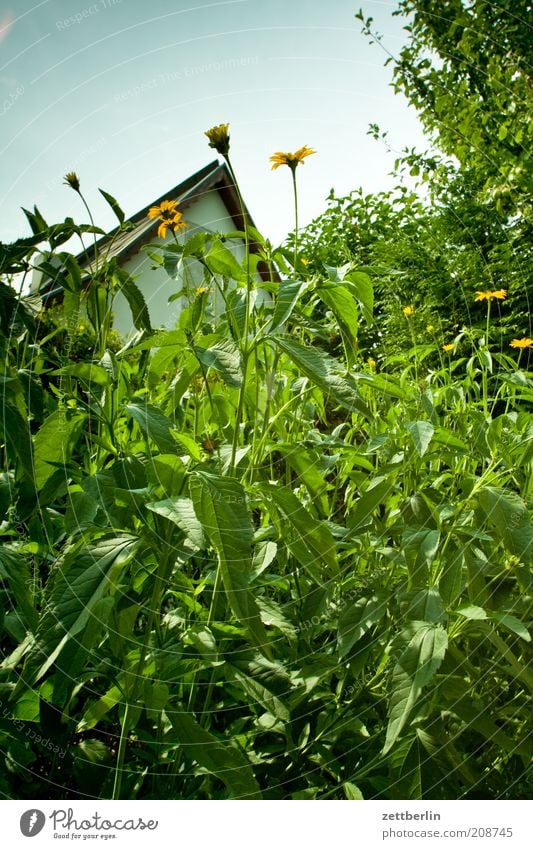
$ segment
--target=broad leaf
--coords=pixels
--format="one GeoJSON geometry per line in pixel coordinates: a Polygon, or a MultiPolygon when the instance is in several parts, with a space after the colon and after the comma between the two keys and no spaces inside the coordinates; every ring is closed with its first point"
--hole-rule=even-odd
{"type": "Polygon", "coordinates": [[[232,799],[261,799],[259,786],[254,776],[250,763],[242,752],[227,742],[223,742],[207,731],[199,724],[192,714],[167,711],[178,741],[189,760],[194,760],[202,767],[214,775],[226,785],[232,799]]]}
{"type": "Polygon", "coordinates": [[[24,679],[36,682],[45,675],[69,640],[80,635],[89,623],[94,608],[106,593],[113,590],[115,582],[126,564],[132,559],[138,546],[138,538],[128,535],[101,540],[92,545],[75,544],[68,549],[50,577],[46,590],[46,606],[39,622],[34,648],[26,661],[30,668],[25,670],[24,679]]]}
{"type": "Polygon", "coordinates": [[[41,490],[56,471],[58,467],[63,468],[70,462],[73,450],[84,429],[87,417],[81,413],[70,413],[65,410],[57,410],[48,417],[34,438],[34,476],[36,489],[41,490]]]}
{"type": "Polygon", "coordinates": [[[423,457],[428,448],[434,433],[434,427],[429,421],[416,421],[414,422],[407,422],[406,427],[410,434],[417,452],[420,457],[423,457]]]}
{"type": "Polygon", "coordinates": [[[205,368],[213,368],[219,372],[223,377],[227,385],[233,387],[240,387],[242,383],[242,362],[240,352],[235,343],[228,339],[224,339],[207,348],[199,346],[194,346],[194,351],[198,359],[205,368]]]}
{"type": "Polygon", "coordinates": [[[448,644],[447,632],[439,625],[423,622],[412,622],[402,633],[401,638],[408,642],[394,666],[390,688],[389,720],[383,753],[390,751],[406,725],[424,689],[430,682],[442,663],[448,644]]]}
{"type": "Polygon", "coordinates": [[[387,609],[387,602],[375,596],[369,598],[363,598],[352,604],[345,606],[340,613],[338,627],[338,650],[340,659],[348,654],[354,645],[378,622],[382,619],[387,609]]]}
{"type": "Polygon", "coordinates": [[[162,452],[167,453],[171,453],[175,452],[175,442],[171,434],[172,423],[160,410],[149,404],[131,403],[126,405],[126,409],[131,416],[140,426],[148,440],[153,440],[162,452]]]}
{"type": "Polygon", "coordinates": [[[533,562],[533,526],[530,520],[527,508],[523,500],[515,492],[508,492],[495,487],[487,486],[480,490],[478,496],[480,506],[484,513],[489,524],[509,551],[528,563],[533,562]]]}
{"type": "Polygon", "coordinates": [[[265,653],[270,655],[266,632],[262,623],[259,610],[248,584],[250,574],[252,570],[252,552],[253,530],[251,517],[247,504],[244,490],[240,482],[233,478],[219,476],[202,471],[197,471],[190,477],[189,486],[194,509],[206,535],[217,554],[224,588],[233,613],[247,630],[253,643],[265,653]]]}
{"type": "Polygon", "coordinates": [[[278,524],[280,536],[296,559],[307,569],[315,580],[320,583],[324,580],[319,567],[326,572],[326,578],[338,574],[338,567],[335,541],[331,532],[325,524],[312,516],[290,489],[269,484],[263,484],[258,487],[281,515],[281,520],[278,524]]]}

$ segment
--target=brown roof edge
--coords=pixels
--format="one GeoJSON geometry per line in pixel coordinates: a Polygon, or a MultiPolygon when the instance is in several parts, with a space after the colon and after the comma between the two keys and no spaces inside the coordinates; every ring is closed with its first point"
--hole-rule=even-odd
{"type": "MultiPolygon", "coordinates": [[[[181,208],[186,209],[198,200],[207,192],[214,190],[218,192],[237,230],[244,230],[244,219],[239,196],[230,171],[226,163],[214,160],[125,220],[139,226],[147,218],[149,209],[160,204],[164,200],[170,198],[178,200],[181,208]]],[[[159,223],[155,220],[152,226],[141,232],[132,233],[129,240],[126,233],[124,243],[114,255],[118,257],[130,255],[152,239],[159,223]]],[[[273,279],[279,282],[279,276],[274,268],[273,275],[265,262],[259,262],[257,270],[262,279],[266,281],[273,279]]],[[[98,250],[117,233],[118,228],[114,228],[97,242],[98,250]]],[[[88,257],[92,258],[95,246],[93,245],[79,257],[86,262],[88,257]]],[[[244,213],[250,226],[255,227],[253,219],[246,205],[244,203],[244,213]]],[[[250,242],[250,250],[256,254],[262,247],[256,242],[250,242]]]]}

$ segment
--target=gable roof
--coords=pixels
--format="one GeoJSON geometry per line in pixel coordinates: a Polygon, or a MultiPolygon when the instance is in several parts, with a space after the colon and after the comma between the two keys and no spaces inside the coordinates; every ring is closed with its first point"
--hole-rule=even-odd
{"type": "MultiPolygon", "coordinates": [[[[117,227],[97,242],[95,247],[99,250],[113,239],[113,243],[108,254],[109,258],[116,257],[125,261],[138,252],[141,246],[148,243],[156,236],[159,223],[157,219],[148,219],[148,212],[151,207],[160,205],[163,200],[170,199],[177,200],[182,212],[199,200],[207,193],[213,191],[218,192],[237,230],[244,231],[244,219],[237,190],[226,162],[213,161],[156,199],[126,220],[134,226],[121,233],[117,227]]],[[[263,279],[270,279],[269,271],[264,263],[259,263],[257,270],[263,279]]],[[[94,255],[95,246],[93,245],[79,257],[85,262],[94,255]]],[[[253,220],[245,204],[244,212],[250,226],[255,227],[253,220]]],[[[250,250],[255,253],[259,250],[259,245],[251,241],[250,250]]]]}

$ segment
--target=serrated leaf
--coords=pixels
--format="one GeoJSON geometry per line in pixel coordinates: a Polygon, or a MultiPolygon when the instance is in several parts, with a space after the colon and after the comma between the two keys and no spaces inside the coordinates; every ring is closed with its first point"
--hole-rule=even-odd
{"type": "Polygon", "coordinates": [[[243,377],[242,372],[242,361],[240,351],[233,341],[229,339],[224,339],[207,348],[196,345],[194,351],[199,361],[207,368],[213,368],[220,373],[228,386],[239,388],[241,386],[243,377]]]}
{"type": "Polygon", "coordinates": [[[339,658],[343,657],[349,653],[354,645],[378,622],[382,619],[387,609],[387,602],[375,596],[369,598],[363,598],[344,607],[340,613],[338,627],[338,646],[339,658]]]}
{"type": "Polygon", "coordinates": [[[273,337],[276,344],[297,366],[306,376],[322,390],[325,395],[329,395],[342,406],[352,411],[357,411],[370,418],[370,412],[361,397],[356,386],[350,379],[340,376],[339,371],[339,363],[333,358],[323,352],[280,337],[273,337]]]}
{"type": "Polygon", "coordinates": [[[87,418],[86,414],[78,413],[70,413],[64,410],[57,410],[48,417],[34,438],[34,477],[36,489],[41,490],[56,471],[58,467],[65,466],[69,463],[75,446],[83,431],[87,418]]]}
{"type": "Polygon", "coordinates": [[[390,690],[389,720],[383,753],[390,751],[406,725],[422,693],[424,687],[429,684],[444,659],[448,644],[447,632],[439,625],[423,622],[414,622],[399,636],[408,642],[393,668],[390,690]]]}
{"type": "Polygon", "coordinates": [[[175,442],[172,436],[171,431],[173,424],[160,410],[149,404],[142,405],[138,403],[131,403],[126,405],[126,410],[139,425],[144,433],[147,439],[154,441],[162,452],[167,453],[171,453],[175,452],[175,442]]]}
{"type": "Polygon", "coordinates": [[[205,263],[212,272],[227,278],[232,278],[237,281],[245,279],[245,274],[239,263],[231,251],[223,245],[219,238],[216,238],[204,258],[205,263]]]}
{"type": "Polygon", "coordinates": [[[321,583],[323,579],[317,567],[321,565],[326,571],[326,575],[331,576],[338,574],[338,567],[335,541],[331,532],[326,525],[315,518],[300,502],[291,490],[286,487],[278,487],[272,484],[260,484],[259,488],[281,514],[282,520],[279,524],[280,537],[284,540],[293,555],[310,573],[314,579],[321,583]]]}
{"type": "Polygon", "coordinates": [[[258,607],[248,586],[248,582],[252,567],[252,550],[253,528],[243,486],[235,479],[216,475],[197,470],[190,478],[189,487],[194,509],[206,535],[217,554],[224,588],[233,613],[247,630],[253,643],[269,656],[271,652],[258,607]]]}
{"type": "Polygon", "coordinates": [[[98,541],[92,545],[75,544],[67,550],[60,563],[53,572],[46,589],[46,605],[38,626],[35,641],[35,646],[26,661],[24,680],[36,682],[46,674],[68,641],[82,632],[86,628],[95,606],[108,590],[113,589],[114,581],[120,572],[136,553],[139,542],[136,537],[126,535],[98,541]]]}
{"type": "Polygon", "coordinates": [[[16,551],[10,549],[5,546],[0,546],[0,577],[2,584],[6,582],[10,593],[15,601],[21,615],[28,630],[33,630],[37,624],[38,618],[31,589],[32,585],[32,580],[27,560],[16,551]]]}
{"type": "Polygon", "coordinates": [[[306,282],[289,280],[282,280],[276,290],[274,310],[269,330],[270,334],[279,329],[290,317],[296,305],[301,294],[308,285],[306,282]]]}
{"type": "Polygon", "coordinates": [[[323,302],[332,312],[336,318],[342,339],[348,365],[352,366],[356,360],[358,351],[357,344],[358,310],[354,298],[348,289],[340,283],[335,285],[317,287],[316,292],[323,302]]]}
{"type": "Polygon", "coordinates": [[[485,515],[490,526],[498,536],[508,550],[528,563],[533,562],[533,526],[530,520],[526,505],[519,495],[513,492],[508,492],[495,487],[488,486],[481,489],[478,494],[479,504],[485,515]]]}
{"type": "Polygon", "coordinates": [[[220,779],[226,785],[232,799],[260,799],[261,795],[259,786],[255,778],[249,761],[242,752],[229,744],[220,740],[200,726],[192,714],[167,711],[178,741],[182,747],[188,759],[197,761],[199,765],[220,779]]]}
{"type": "Polygon", "coordinates": [[[526,642],[531,642],[531,637],[529,632],[525,625],[521,621],[511,614],[503,612],[495,612],[490,614],[490,618],[498,623],[508,630],[517,635],[526,642]]]}
{"type": "Polygon", "coordinates": [[[186,535],[197,549],[202,549],[205,543],[203,530],[202,526],[197,517],[191,499],[183,496],[146,504],[146,507],[155,513],[164,517],[179,527],[186,535]]]}
{"type": "Polygon", "coordinates": [[[428,448],[434,433],[434,427],[429,421],[416,421],[414,422],[407,422],[406,427],[410,434],[417,452],[420,457],[423,457],[428,448]]]}
{"type": "Polygon", "coordinates": [[[143,294],[131,276],[121,269],[119,269],[116,274],[117,278],[120,282],[120,291],[126,300],[131,311],[133,324],[137,330],[145,330],[151,334],[152,329],[148,306],[143,294]]]}

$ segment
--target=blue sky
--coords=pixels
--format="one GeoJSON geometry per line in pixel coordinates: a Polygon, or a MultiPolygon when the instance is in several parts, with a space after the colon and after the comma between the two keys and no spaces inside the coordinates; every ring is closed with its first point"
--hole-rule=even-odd
{"type": "Polygon", "coordinates": [[[381,125],[395,148],[425,145],[415,112],[390,88],[391,68],[385,68],[383,50],[367,43],[354,16],[362,2],[365,15],[372,15],[388,49],[397,54],[403,40],[403,20],[391,16],[397,3],[357,0],[154,0],[7,0],[0,12],[0,174],[0,240],[9,241],[29,231],[20,207],[37,204],[50,223],[68,215],[85,220],[77,196],[61,183],[65,172],[76,170],[98,223],[107,230],[115,221],[96,188],[101,187],[115,195],[129,216],[215,158],[202,132],[219,122],[230,122],[233,163],[247,203],[259,228],[276,243],[293,227],[290,173],[285,167],[272,173],[268,159],[275,150],[292,151],[306,144],[318,151],[298,170],[301,225],[325,209],[325,199],[332,187],[340,195],[360,186],[368,192],[390,187],[391,154],[365,134],[371,121],[381,125]]]}

